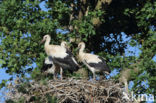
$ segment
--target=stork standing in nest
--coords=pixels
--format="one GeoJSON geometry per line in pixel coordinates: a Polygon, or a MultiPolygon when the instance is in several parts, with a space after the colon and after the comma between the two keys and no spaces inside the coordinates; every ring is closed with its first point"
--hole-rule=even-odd
{"type": "Polygon", "coordinates": [[[52,73],[53,75],[54,71],[54,67],[55,67],[52,61],[52,58],[50,57],[46,57],[44,61],[43,65],[41,69],[41,73],[42,72],[48,71],[48,73],[52,73]]]}
{"type": "Polygon", "coordinates": [[[95,75],[96,72],[101,72],[107,74],[109,74],[111,72],[105,61],[102,57],[100,57],[97,55],[92,54],[88,53],[85,53],[84,51],[85,47],[85,43],[83,42],[82,42],[78,44],[79,52],[78,56],[80,61],[84,63],[89,69],[93,74],[93,79],[95,80],[96,73],[95,75]]]}
{"type": "Polygon", "coordinates": [[[55,66],[52,60],[52,57],[46,57],[44,61],[43,65],[41,69],[41,72],[45,74],[45,75],[49,74],[53,74],[53,78],[56,79],[54,73],[54,69],[56,73],[57,70],[57,74],[60,70],[60,67],[59,66],[55,66]]]}
{"type": "MultiPolygon", "coordinates": [[[[74,58],[71,52],[67,50],[68,49],[63,46],[57,45],[50,45],[50,41],[51,39],[50,35],[45,35],[43,38],[42,42],[40,43],[43,43],[45,41],[44,47],[45,51],[48,56],[52,57],[52,58],[54,65],[58,65],[60,67],[60,71],[61,79],[62,81],[63,75],[62,77],[63,69],[68,69],[70,71],[77,71],[79,68],[78,64],[74,58]]],[[[54,76],[55,74],[55,68],[54,70],[54,76]]]]}

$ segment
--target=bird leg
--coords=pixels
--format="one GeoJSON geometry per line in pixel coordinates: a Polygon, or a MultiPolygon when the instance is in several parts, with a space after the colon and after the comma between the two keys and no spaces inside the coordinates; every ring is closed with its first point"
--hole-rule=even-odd
{"type": "Polygon", "coordinates": [[[93,74],[93,80],[96,80],[96,75],[94,71],[93,74]]]}
{"type": "Polygon", "coordinates": [[[60,77],[62,81],[63,79],[63,70],[61,66],[60,68],[60,77]]]}
{"type": "Polygon", "coordinates": [[[53,79],[56,80],[56,73],[55,75],[56,69],[56,67],[55,64],[53,69],[54,69],[53,73],[54,71],[53,75],[53,79]]]}
{"type": "Polygon", "coordinates": [[[106,80],[106,75],[105,74],[107,73],[103,72],[100,74],[100,79],[98,80],[106,80]]]}
{"type": "Polygon", "coordinates": [[[129,93],[128,85],[127,80],[124,81],[125,89],[126,93],[129,93]]]}

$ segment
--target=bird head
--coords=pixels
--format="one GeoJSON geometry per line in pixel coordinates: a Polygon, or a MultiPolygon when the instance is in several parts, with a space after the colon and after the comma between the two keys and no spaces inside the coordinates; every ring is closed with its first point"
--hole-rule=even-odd
{"type": "Polygon", "coordinates": [[[41,44],[47,40],[48,39],[50,39],[50,35],[45,35],[40,43],[41,44]]]}
{"type": "Polygon", "coordinates": [[[78,49],[83,48],[85,48],[85,43],[84,42],[80,42],[78,45],[78,49]]]}
{"type": "Polygon", "coordinates": [[[65,47],[69,47],[67,45],[67,42],[63,41],[61,42],[61,46],[65,47]]]}

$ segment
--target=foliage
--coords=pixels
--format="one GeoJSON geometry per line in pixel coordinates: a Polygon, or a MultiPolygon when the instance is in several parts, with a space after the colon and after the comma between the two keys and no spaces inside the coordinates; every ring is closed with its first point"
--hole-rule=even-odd
{"type": "MultiPolygon", "coordinates": [[[[147,93],[151,93],[156,95],[156,63],[152,60],[156,53],[156,34],[155,28],[156,24],[156,0],[88,0],[47,0],[1,0],[0,3],[0,68],[5,69],[7,73],[13,77],[15,75],[19,75],[20,77],[24,77],[29,73],[33,79],[40,78],[40,69],[46,56],[42,45],[39,44],[39,42],[45,34],[50,34],[52,39],[50,43],[56,44],[60,44],[60,41],[63,40],[68,41],[70,37],[74,38],[78,38],[86,43],[86,50],[100,55],[104,57],[112,70],[116,69],[120,72],[121,70],[129,68],[133,68],[132,64],[137,64],[137,68],[139,69],[139,73],[132,78],[129,78],[129,80],[133,80],[134,84],[133,88],[137,94],[138,92],[147,93]],[[124,55],[127,45],[135,46],[140,45],[141,52],[137,58],[135,55],[128,56],[124,55]],[[39,4],[44,1],[47,9],[46,11],[42,10],[39,4]],[[142,82],[147,80],[148,82],[149,88],[142,88],[142,82]],[[66,31],[65,34],[58,33],[59,30],[66,31]],[[125,42],[125,38],[131,38],[130,42],[125,42]],[[123,33],[127,36],[123,38],[123,33]],[[35,62],[36,66],[33,65],[35,62]]],[[[4,80],[1,84],[1,87],[5,86],[4,80]]],[[[77,47],[77,45],[72,45],[73,49],[77,47]]]]}

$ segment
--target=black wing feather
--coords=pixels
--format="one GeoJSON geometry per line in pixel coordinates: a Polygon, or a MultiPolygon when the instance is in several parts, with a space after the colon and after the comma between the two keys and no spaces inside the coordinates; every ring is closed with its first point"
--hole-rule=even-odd
{"type": "Polygon", "coordinates": [[[110,73],[111,72],[107,64],[103,58],[101,57],[97,57],[103,62],[93,63],[88,63],[88,65],[95,68],[100,70],[101,71],[106,71],[110,73]]]}
{"type": "MultiPolygon", "coordinates": [[[[44,60],[43,65],[41,69],[41,72],[43,72],[47,70],[53,66],[53,63],[49,64],[46,64],[44,60]]],[[[50,57],[48,57],[49,61],[52,61],[52,57],[48,56],[50,57]]]]}
{"type": "Polygon", "coordinates": [[[78,66],[73,60],[71,55],[73,54],[70,54],[68,55],[64,58],[58,58],[54,57],[53,60],[54,63],[65,69],[68,69],[74,71],[78,70],[79,67],[78,66]]]}

